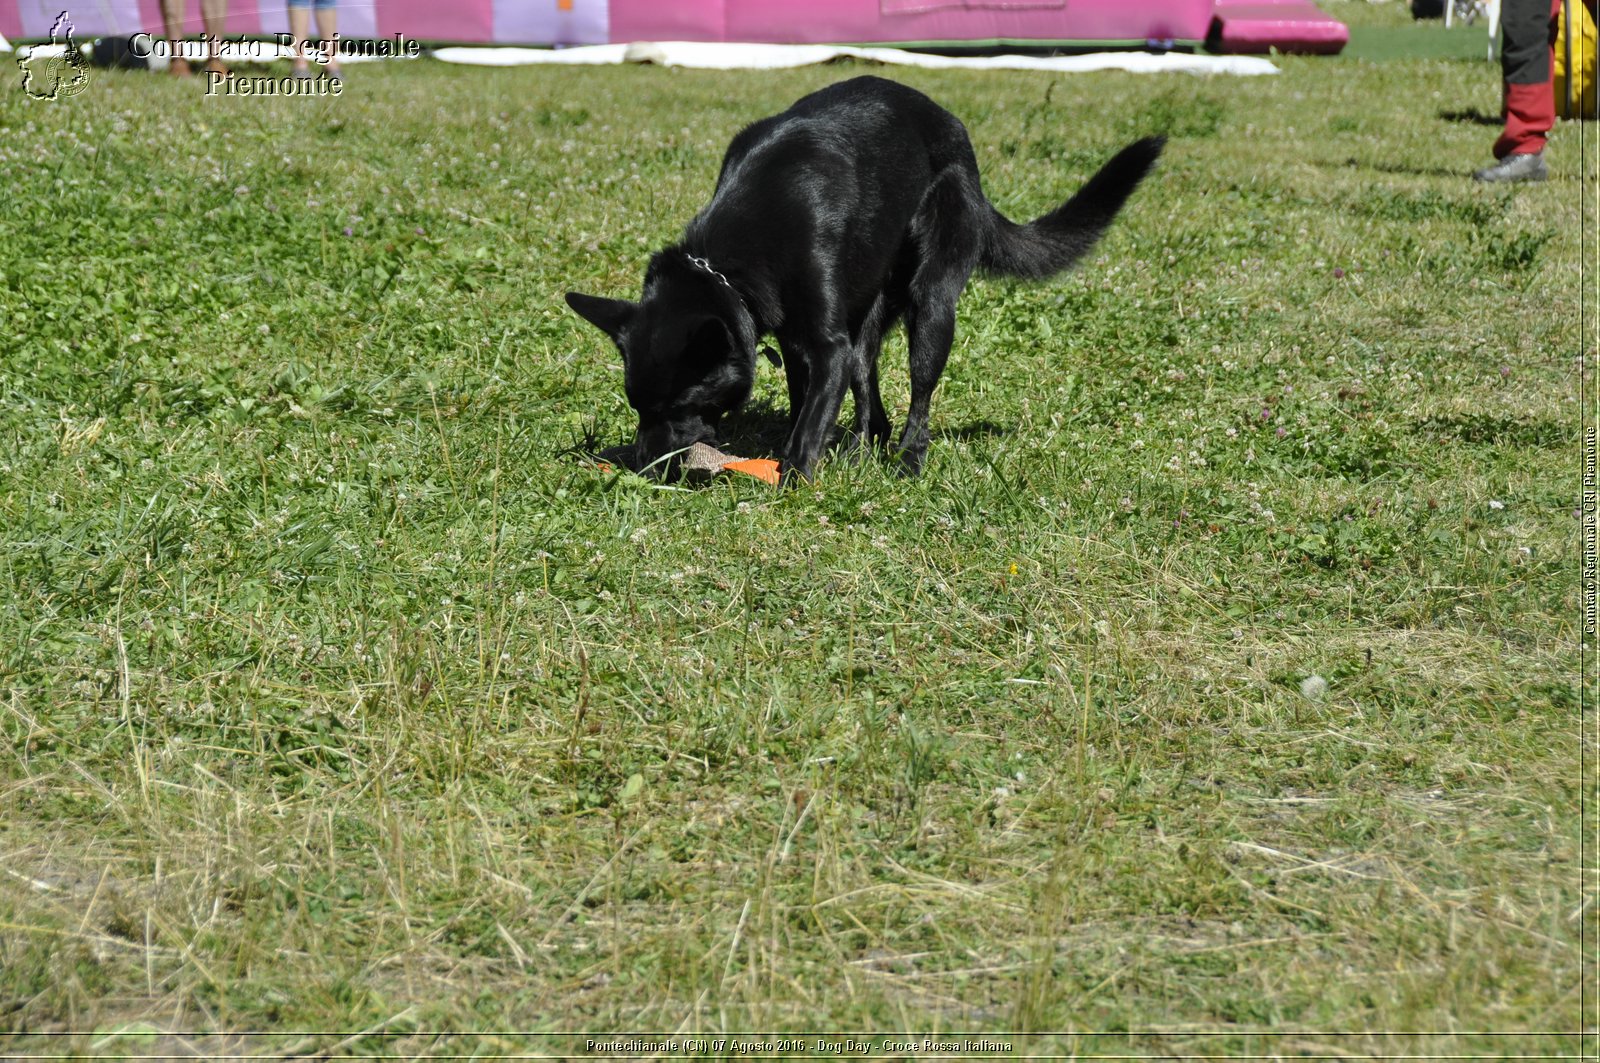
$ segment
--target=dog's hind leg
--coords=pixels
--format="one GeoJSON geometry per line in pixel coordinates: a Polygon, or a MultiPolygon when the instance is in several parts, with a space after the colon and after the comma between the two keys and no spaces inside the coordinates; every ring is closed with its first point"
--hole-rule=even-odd
{"type": "Polygon", "coordinates": [[[859,331],[855,343],[851,387],[854,409],[854,426],[846,442],[845,452],[858,461],[869,448],[887,447],[892,430],[881,399],[878,374],[878,364],[883,336],[894,318],[884,295],[880,294],[859,331]]]}
{"type": "Polygon", "coordinates": [[[869,406],[866,429],[866,438],[875,449],[888,449],[892,432],[892,427],[881,399],[878,367],[879,349],[875,348],[865,354],[868,359],[866,363],[866,390],[869,406]]]}
{"type": "Polygon", "coordinates": [[[977,188],[976,176],[952,169],[945,172],[930,188],[910,226],[919,260],[911,282],[905,318],[908,338],[911,393],[909,411],[898,447],[904,474],[914,476],[921,472],[930,438],[929,413],[932,395],[945,366],[954,337],[957,301],[978,260],[981,249],[976,209],[985,202],[977,188]]]}
{"type": "Polygon", "coordinates": [[[920,475],[930,440],[929,414],[932,395],[947,360],[954,336],[955,310],[959,287],[942,288],[912,303],[907,314],[907,329],[910,354],[911,401],[898,447],[904,474],[912,476],[920,475]]]}

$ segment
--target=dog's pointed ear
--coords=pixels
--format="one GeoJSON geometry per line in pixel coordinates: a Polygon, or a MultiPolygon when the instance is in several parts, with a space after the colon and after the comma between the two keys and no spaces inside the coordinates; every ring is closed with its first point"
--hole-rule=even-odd
{"type": "Polygon", "coordinates": [[[620,343],[620,335],[639,310],[639,304],[633,302],[588,295],[576,292],[567,292],[565,298],[567,303],[574,311],[608,335],[615,342],[620,343]]]}

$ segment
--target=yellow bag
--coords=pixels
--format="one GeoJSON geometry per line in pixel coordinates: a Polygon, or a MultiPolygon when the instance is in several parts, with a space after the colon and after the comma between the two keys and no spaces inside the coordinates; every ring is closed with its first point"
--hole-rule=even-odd
{"type": "Polygon", "coordinates": [[[1582,0],[1565,0],[1562,13],[1558,17],[1558,34],[1554,49],[1554,93],[1557,113],[1565,118],[1596,118],[1600,113],[1597,109],[1597,55],[1597,27],[1582,0]],[[1568,61],[1570,55],[1572,70],[1572,93],[1568,93],[1568,61]],[[1568,48],[1568,29],[1569,18],[1572,30],[1570,54],[1568,48]]]}

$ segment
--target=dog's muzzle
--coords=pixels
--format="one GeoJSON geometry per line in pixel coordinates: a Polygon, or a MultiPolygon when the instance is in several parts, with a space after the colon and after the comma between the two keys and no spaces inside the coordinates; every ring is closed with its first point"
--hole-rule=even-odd
{"type": "Polygon", "coordinates": [[[650,424],[641,424],[636,434],[635,455],[639,470],[668,479],[676,479],[681,461],[677,453],[698,442],[715,443],[715,434],[704,421],[696,419],[688,422],[669,421],[650,424]],[[671,459],[661,460],[671,454],[671,459]]]}

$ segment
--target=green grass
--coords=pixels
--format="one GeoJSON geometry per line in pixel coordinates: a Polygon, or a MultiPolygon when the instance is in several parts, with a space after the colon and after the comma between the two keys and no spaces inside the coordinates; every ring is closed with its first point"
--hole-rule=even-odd
{"type": "MultiPolygon", "coordinates": [[[[740,126],[854,70],[826,67],[779,73],[360,67],[342,100],[202,99],[198,83],[103,73],[79,98],[52,106],[0,94],[0,336],[0,1029],[0,1051],[560,1052],[576,1042],[539,1031],[1078,1031],[1012,1042],[1041,1052],[1573,1054],[1596,987],[1578,935],[1595,930],[1593,867],[1580,870],[1579,757],[1576,376],[1593,370],[1577,324],[1579,177],[1597,170],[1563,127],[1546,187],[1475,188],[1494,130],[1440,113],[1497,109],[1497,79],[1477,64],[1287,60],[1267,79],[897,72],[969,123],[989,194],[1014,218],[1044,212],[1136,134],[1173,132],[1166,159],[1090,262],[1052,285],[975,281],[966,296],[923,478],[831,462],[814,484],[778,493],[752,481],[681,491],[585,469],[567,448],[631,430],[613,350],[560,302],[566,288],[634,294],[646,259],[708,199],[723,145],[740,126]]],[[[764,370],[747,431],[758,440],[783,409],[781,374],[764,370]]],[[[885,353],[885,396],[899,424],[907,401],[903,340],[885,353]]]]}
{"type": "Polygon", "coordinates": [[[1339,58],[1374,62],[1432,60],[1461,60],[1474,62],[1493,77],[1499,65],[1488,61],[1487,21],[1481,18],[1469,23],[1457,20],[1447,28],[1442,17],[1418,20],[1412,15],[1410,3],[1404,0],[1376,3],[1345,0],[1323,1],[1321,8],[1350,26],[1350,39],[1339,58]]]}

